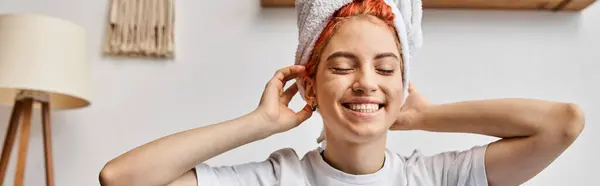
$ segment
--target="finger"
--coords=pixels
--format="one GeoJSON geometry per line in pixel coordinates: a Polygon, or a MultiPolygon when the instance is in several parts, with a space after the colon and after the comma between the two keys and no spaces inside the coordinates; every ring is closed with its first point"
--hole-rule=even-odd
{"type": "Polygon", "coordinates": [[[294,65],[292,66],[291,66],[280,69],[275,73],[274,78],[284,83],[290,80],[291,79],[298,77],[304,74],[305,70],[305,67],[301,65],[294,65]]]}
{"type": "Polygon", "coordinates": [[[278,92],[280,93],[282,90],[286,82],[292,79],[300,76],[304,74],[304,71],[305,67],[300,65],[295,65],[287,67],[277,70],[276,72],[269,83],[272,85],[270,86],[276,86],[278,92]]]}
{"type": "Polygon", "coordinates": [[[394,128],[397,129],[402,130],[407,129],[411,126],[413,119],[415,115],[416,114],[414,110],[408,110],[400,113],[397,117],[397,119],[394,123],[394,128]]]}
{"type": "Polygon", "coordinates": [[[312,116],[313,112],[310,105],[307,104],[302,110],[296,113],[296,125],[298,125],[305,121],[312,116]]]}
{"type": "Polygon", "coordinates": [[[412,82],[409,82],[408,92],[411,93],[415,91],[415,88],[412,82]]]}
{"type": "Polygon", "coordinates": [[[292,85],[284,92],[282,96],[281,103],[287,105],[298,91],[298,87],[295,83],[292,85]]]}
{"type": "Polygon", "coordinates": [[[403,126],[398,124],[396,124],[392,125],[389,129],[390,130],[405,130],[403,126]]]}
{"type": "Polygon", "coordinates": [[[267,84],[265,88],[265,96],[268,97],[272,97],[277,96],[277,98],[279,97],[281,93],[286,82],[293,78],[295,78],[299,76],[304,74],[304,66],[298,65],[288,67],[284,68],[278,70],[273,77],[267,84]]]}
{"type": "Polygon", "coordinates": [[[325,140],[324,131],[323,129],[320,135],[317,139],[317,143],[320,143],[325,140]]]}

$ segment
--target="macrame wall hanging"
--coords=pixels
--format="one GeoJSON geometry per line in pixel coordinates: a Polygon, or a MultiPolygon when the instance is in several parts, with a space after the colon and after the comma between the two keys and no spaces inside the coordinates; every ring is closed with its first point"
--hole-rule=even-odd
{"type": "Polygon", "coordinates": [[[174,20],[175,16],[174,0],[112,0],[109,13],[108,22],[108,28],[104,50],[104,54],[116,56],[130,56],[158,58],[173,58],[174,54],[174,20]]]}

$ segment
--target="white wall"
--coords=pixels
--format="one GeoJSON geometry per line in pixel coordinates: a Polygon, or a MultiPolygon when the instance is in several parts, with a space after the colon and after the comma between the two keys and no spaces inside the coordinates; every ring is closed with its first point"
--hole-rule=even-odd
{"type": "MultiPolygon", "coordinates": [[[[62,186],[86,186],[97,185],[98,172],[107,161],[135,147],[168,134],[237,117],[254,109],[264,86],[275,70],[293,63],[296,38],[295,15],[292,9],[259,9],[258,0],[240,1],[177,1],[177,59],[173,61],[118,60],[99,56],[103,38],[108,1],[56,0],[52,1],[32,0],[0,0],[0,13],[13,12],[39,13],[66,19],[81,25],[88,30],[95,98],[91,107],[81,110],[60,112],[53,114],[54,157],[56,172],[56,184],[62,186]]],[[[600,5],[596,5],[581,13],[499,12],[487,11],[427,11],[424,19],[425,43],[414,65],[414,81],[422,92],[435,103],[472,99],[508,97],[527,97],[579,103],[587,112],[587,126],[579,140],[552,165],[526,185],[546,186],[591,185],[595,182],[595,167],[600,167],[597,151],[592,150],[598,143],[599,101],[600,90],[597,86],[600,75],[594,74],[600,66],[596,63],[600,56],[600,5]]],[[[263,160],[271,151],[287,146],[295,147],[302,154],[315,147],[314,141],[320,129],[320,118],[316,115],[301,126],[289,132],[233,150],[209,161],[216,165],[231,164],[263,160]]],[[[405,154],[418,147],[428,154],[449,150],[458,150],[489,142],[495,139],[476,135],[391,132],[389,148],[405,154]]],[[[35,112],[26,177],[26,185],[44,185],[44,179],[39,112],[35,112]]],[[[4,135],[10,107],[1,107],[0,114],[0,133],[4,135]]],[[[16,156],[12,158],[6,185],[12,185],[16,156]]],[[[297,97],[290,106],[298,109],[304,104],[297,97]]]]}

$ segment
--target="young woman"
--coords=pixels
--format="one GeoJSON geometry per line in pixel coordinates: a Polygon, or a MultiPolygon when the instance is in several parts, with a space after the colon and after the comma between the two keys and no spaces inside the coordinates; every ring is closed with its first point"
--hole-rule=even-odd
{"type": "Polygon", "coordinates": [[[573,143],[583,129],[584,120],[582,111],[574,104],[528,99],[504,99],[469,101],[438,105],[430,104],[410,85],[403,83],[404,63],[400,40],[393,25],[394,13],[382,0],[363,0],[350,3],[339,10],[320,35],[307,65],[295,65],[279,69],[267,85],[256,110],[234,119],[170,135],[136,148],[108,162],[99,175],[102,186],[147,186],[157,185],[186,186],[223,185],[229,186],[242,185],[363,185],[383,186],[387,185],[418,186],[496,185],[501,186],[518,185],[533,177],[545,168],[573,143]],[[324,122],[326,148],[319,147],[300,158],[293,149],[282,149],[275,152],[264,161],[230,166],[212,167],[202,162],[237,147],[292,129],[311,117],[317,108],[324,122]],[[477,146],[464,151],[448,152],[427,156],[417,153],[405,156],[389,151],[386,147],[386,135],[391,130],[421,130],[437,132],[453,132],[481,134],[503,138],[484,146],[477,146]],[[296,112],[287,106],[300,87],[307,104],[301,111],[296,112]],[[290,80],[297,78],[303,82],[294,84],[284,91],[284,85],[290,80]],[[409,96],[405,99],[404,86],[409,86],[409,96]]]}

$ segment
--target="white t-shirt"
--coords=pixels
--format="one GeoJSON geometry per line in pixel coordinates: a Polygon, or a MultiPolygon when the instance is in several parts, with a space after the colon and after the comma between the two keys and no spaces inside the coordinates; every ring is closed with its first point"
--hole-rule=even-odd
{"type": "Polygon", "coordinates": [[[446,152],[430,156],[425,156],[416,149],[412,155],[405,157],[387,150],[384,165],[379,171],[372,174],[360,175],[353,175],[342,172],[332,167],[324,161],[320,153],[324,149],[318,148],[308,152],[301,160],[293,149],[286,148],[273,152],[265,161],[248,163],[236,165],[212,167],[206,164],[200,164],[195,167],[198,179],[198,186],[333,186],[443,186],[488,186],[484,162],[486,145],[474,147],[468,150],[462,151],[446,152]]]}

